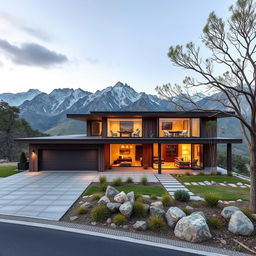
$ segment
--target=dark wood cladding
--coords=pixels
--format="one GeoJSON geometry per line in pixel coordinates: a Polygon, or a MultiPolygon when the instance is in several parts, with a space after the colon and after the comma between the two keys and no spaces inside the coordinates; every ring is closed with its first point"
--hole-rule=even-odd
{"type": "Polygon", "coordinates": [[[108,118],[104,117],[102,119],[102,137],[107,137],[107,119],[108,118]]]}
{"type": "Polygon", "coordinates": [[[104,168],[107,169],[110,167],[110,144],[104,144],[104,168]]]}
{"type": "Polygon", "coordinates": [[[158,135],[158,118],[154,118],[148,117],[150,118],[143,118],[142,121],[142,133],[143,137],[157,137],[158,135]]]}
{"type": "Polygon", "coordinates": [[[152,167],[153,165],[153,144],[143,144],[143,149],[142,153],[143,165],[144,166],[152,167]]]}
{"type": "Polygon", "coordinates": [[[202,138],[217,137],[217,118],[201,118],[201,125],[200,134],[202,138]],[[216,122],[216,126],[215,127],[211,129],[207,128],[207,123],[208,121],[212,121],[216,122]]]}
{"type": "Polygon", "coordinates": [[[217,158],[216,160],[217,154],[217,145],[215,144],[205,144],[203,147],[203,155],[204,167],[216,167],[217,165],[217,158]]]}

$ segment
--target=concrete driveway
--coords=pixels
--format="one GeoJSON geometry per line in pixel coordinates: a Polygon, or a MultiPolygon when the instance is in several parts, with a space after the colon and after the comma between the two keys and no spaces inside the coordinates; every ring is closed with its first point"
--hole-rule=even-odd
{"type": "Polygon", "coordinates": [[[55,220],[59,220],[72,205],[98,174],[98,172],[38,172],[34,173],[30,172],[24,172],[5,178],[0,179],[0,214],[22,216],[46,219],[55,220]]]}

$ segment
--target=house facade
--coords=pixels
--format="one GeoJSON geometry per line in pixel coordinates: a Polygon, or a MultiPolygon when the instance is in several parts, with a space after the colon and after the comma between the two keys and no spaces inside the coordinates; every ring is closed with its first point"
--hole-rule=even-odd
{"type": "Polygon", "coordinates": [[[242,139],[217,137],[217,118],[229,117],[233,113],[229,112],[221,113],[217,111],[201,112],[105,112],[92,112],[88,114],[68,114],[67,118],[78,120],[85,123],[85,134],[77,135],[23,138],[16,139],[17,141],[29,144],[29,151],[30,171],[52,170],[56,171],[63,170],[77,170],[81,171],[94,170],[102,171],[112,168],[140,167],[157,169],[160,174],[163,169],[186,169],[201,170],[205,169],[212,170],[216,169],[217,144],[227,144],[227,169],[232,170],[232,143],[242,143],[242,139]]]}

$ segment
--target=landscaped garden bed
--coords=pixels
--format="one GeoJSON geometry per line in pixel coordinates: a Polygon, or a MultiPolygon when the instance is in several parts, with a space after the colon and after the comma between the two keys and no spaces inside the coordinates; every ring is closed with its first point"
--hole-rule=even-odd
{"type": "Polygon", "coordinates": [[[220,202],[215,194],[206,196],[206,202],[202,201],[196,202],[188,201],[186,202],[188,194],[182,192],[174,194],[176,199],[170,197],[162,186],[158,183],[148,183],[145,178],[141,183],[133,183],[131,179],[127,182],[122,182],[120,178],[115,180],[111,184],[107,182],[105,177],[100,177],[100,182],[92,183],[83,194],[75,203],[63,217],[61,221],[84,224],[104,226],[108,228],[127,230],[131,232],[142,232],[149,235],[174,239],[181,239],[194,242],[199,242],[205,245],[248,252],[240,243],[256,251],[255,221],[252,215],[248,210],[248,201],[220,202]],[[244,225],[247,225],[247,234],[241,235],[235,233],[242,233],[241,229],[237,228],[237,219],[244,219],[244,225]],[[201,231],[197,232],[195,228],[199,224],[201,231]],[[233,206],[238,207],[230,210],[227,207],[233,206]],[[188,224],[190,225],[190,229],[185,230],[188,224]]]}

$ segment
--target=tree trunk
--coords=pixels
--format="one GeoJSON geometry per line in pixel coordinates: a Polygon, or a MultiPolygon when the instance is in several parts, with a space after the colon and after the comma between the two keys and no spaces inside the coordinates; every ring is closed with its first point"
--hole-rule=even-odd
{"type": "Polygon", "coordinates": [[[252,138],[252,142],[250,150],[250,167],[249,165],[250,171],[250,179],[251,183],[250,194],[250,203],[249,207],[252,212],[256,213],[256,143],[255,145],[256,138],[252,138]]]}

